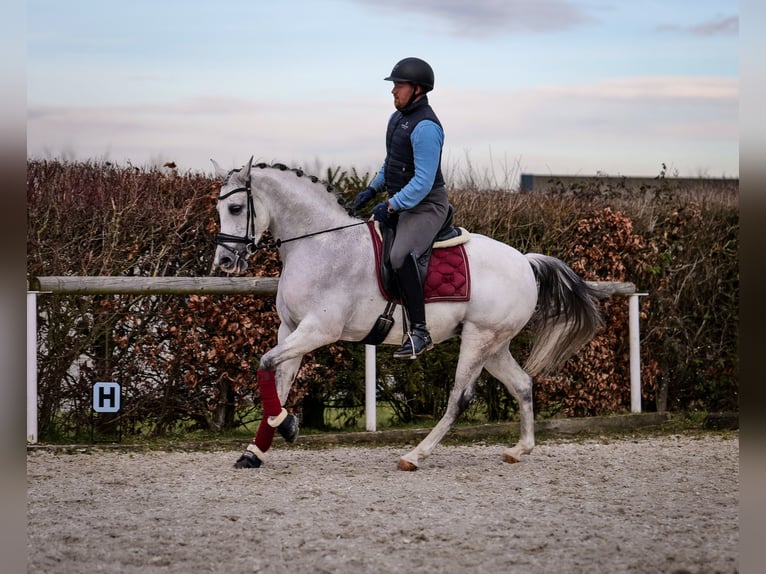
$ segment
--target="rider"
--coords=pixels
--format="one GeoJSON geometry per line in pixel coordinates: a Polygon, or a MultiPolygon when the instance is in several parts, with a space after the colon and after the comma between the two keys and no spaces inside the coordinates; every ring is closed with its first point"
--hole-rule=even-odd
{"type": "Polygon", "coordinates": [[[418,259],[428,252],[448,214],[449,204],[445,183],[441,170],[441,158],[444,136],[441,124],[428,102],[427,93],[434,88],[434,73],[430,65],[422,59],[409,57],[398,62],[385,80],[394,82],[392,92],[396,109],[389,119],[386,136],[386,157],[382,167],[369,186],[355,197],[353,208],[357,210],[372,199],[378,192],[385,190],[390,198],[374,206],[373,215],[376,220],[395,228],[396,232],[390,255],[390,262],[397,279],[403,304],[409,317],[410,329],[401,347],[393,353],[396,358],[414,358],[434,346],[426,325],[423,283],[418,259]]]}

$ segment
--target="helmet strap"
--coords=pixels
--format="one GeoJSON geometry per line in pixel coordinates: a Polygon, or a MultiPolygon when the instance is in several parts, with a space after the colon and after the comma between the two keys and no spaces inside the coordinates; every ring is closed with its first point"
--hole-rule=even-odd
{"type": "MultiPolygon", "coordinates": [[[[411,84],[413,87],[413,91],[405,107],[406,108],[413,104],[418,97],[421,96],[425,95],[425,93],[421,91],[421,93],[417,94],[417,88],[420,87],[416,84],[411,84]]],[[[421,89],[422,91],[422,86],[421,89]]]]}

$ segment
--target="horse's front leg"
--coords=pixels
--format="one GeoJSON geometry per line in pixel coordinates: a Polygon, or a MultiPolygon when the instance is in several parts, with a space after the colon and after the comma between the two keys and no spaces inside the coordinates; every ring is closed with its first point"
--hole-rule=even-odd
{"type": "MultiPolygon", "coordinates": [[[[279,364],[275,371],[276,389],[280,405],[285,405],[294,380],[302,361],[303,355],[279,364]]],[[[293,443],[297,440],[299,432],[299,420],[296,415],[289,413],[282,407],[280,414],[275,419],[269,418],[269,424],[277,424],[276,428],[280,435],[289,443],[293,443]]]]}
{"type": "MultiPolygon", "coordinates": [[[[287,359],[277,365],[276,370],[276,388],[280,406],[286,403],[289,393],[302,361],[303,355],[300,355],[291,359],[287,359]]],[[[287,414],[284,419],[277,421],[277,430],[284,439],[289,443],[293,443],[297,440],[299,432],[299,420],[297,416],[293,414],[287,414]]],[[[285,341],[292,332],[283,322],[279,329],[278,342],[285,341]]],[[[263,358],[259,367],[263,368],[263,358]]]]}
{"type": "Polygon", "coordinates": [[[283,323],[279,330],[278,345],[265,354],[260,360],[257,377],[263,408],[263,417],[253,440],[235,464],[235,468],[256,468],[261,466],[277,432],[288,442],[296,442],[299,431],[298,417],[290,413],[282,406],[286,400],[304,354],[317,348],[335,341],[334,334],[310,328],[311,321],[306,320],[294,332],[283,323]]]}

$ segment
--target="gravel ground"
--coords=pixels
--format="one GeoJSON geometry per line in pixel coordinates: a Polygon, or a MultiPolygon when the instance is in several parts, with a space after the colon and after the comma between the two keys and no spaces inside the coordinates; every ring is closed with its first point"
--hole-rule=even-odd
{"type": "Polygon", "coordinates": [[[441,446],[413,473],[395,470],[398,459],[408,448],[350,446],[317,450],[277,444],[261,469],[236,470],[231,467],[240,452],[81,452],[72,454],[39,450],[27,454],[28,572],[63,573],[205,572],[418,573],[515,572],[694,573],[738,571],[739,434],[733,433],[546,441],[516,465],[502,463],[503,446],[492,444],[441,446]]]}

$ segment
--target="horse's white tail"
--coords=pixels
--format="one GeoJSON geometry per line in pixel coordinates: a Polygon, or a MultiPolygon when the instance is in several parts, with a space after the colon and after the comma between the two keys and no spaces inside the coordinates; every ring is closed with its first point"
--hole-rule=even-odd
{"type": "Polygon", "coordinates": [[[532,376],[554,372],[572,355],[591,340],[603,322],[594,291],[568,266],[561,260],[541,254],[525,254],[533,269],[538,282],[538,301],[532,321],[535,334],[533,346],[524,368],[532,376]]]}

